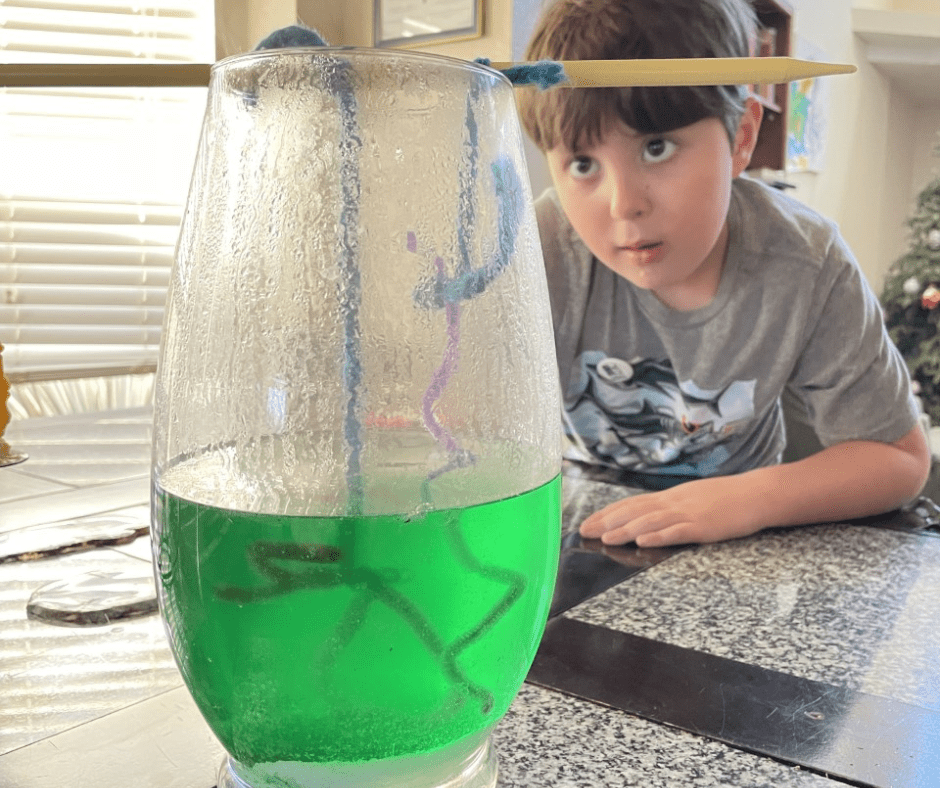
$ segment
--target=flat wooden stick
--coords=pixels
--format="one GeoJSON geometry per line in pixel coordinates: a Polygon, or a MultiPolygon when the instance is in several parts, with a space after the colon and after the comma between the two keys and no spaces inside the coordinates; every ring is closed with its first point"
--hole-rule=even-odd
{"type": "Polygon", "coordinates": [[[0,87],[206,87],[209,83],[210,64],[172,63],[147,63],[84,64],[0,64],[0,87]]]}
{"type": "MultiPolygon", "coordinates": [[[[854,73],[857,69],[854,65],[825,63],[786,57],[754,57],[750,58],[708,58],[564,61],[562,65],[569,81],[558,86],[581,87],[621,87],[774,84],[830,75],[854,73]]],[[[493,62],[492,67],[501,70],[517,64],[493,62]]]]}
{"type": "MultiPolygon", "coordinates": [[[[582,61],[566,61],[562,63],[568,81],[559,85],[571,87],[608,87],[749,84],[773,84],[823,76],[853,73],[857,69],[854,65],[824,63],[785,57],[762,57],[758,58],[720,58],[582,61]]],[[[118,63],[110,64],[0,64],[0,87],[204,87],[208,85],[211,64],[118,63]]],[[[490,67],[500,70],[523,64],[507,62],[493,62],[490,67]]]]}

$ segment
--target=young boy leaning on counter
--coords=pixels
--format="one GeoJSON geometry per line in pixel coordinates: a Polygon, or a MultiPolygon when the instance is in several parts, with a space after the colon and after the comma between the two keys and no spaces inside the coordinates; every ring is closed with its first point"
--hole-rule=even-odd
{"type": "MultiPolygon", "coordinates": [[[[554,186],[537,199],[537,213],[550,291],[570,457],[623,471],[651,492],[625,498],[589,516],[580,527],[582,536],[642,546],[713,542],[748,535],[768,527],[841,520],[888,511],[917,496],[927,478],[931,459],[905,365],[885,332],[880,307],[836,225],[779,191],[745,176],[762,118],[762,108],[741,86],[526,90],[518,97],[523,126],[545,155],[554,186]],[[780,463],[786,439],[780,400],[786,388],[802,402],[824,449],[797,462],[780,463]]],[[[543,14],[527,51],[528,61],[749,56],[757,22],[747,0],[557,0],[543,14]]]]}

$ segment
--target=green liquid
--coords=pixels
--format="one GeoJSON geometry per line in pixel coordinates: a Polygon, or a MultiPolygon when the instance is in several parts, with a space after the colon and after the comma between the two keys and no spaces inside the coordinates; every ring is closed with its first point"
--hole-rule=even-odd
{"type": "Polygon", "coordinates": [[[161,601],[178,664],[199,709],[227,751],[246,766],[261,762],[362,762],[434,751],[499,721],[517,692],[532,661],[547,618],[557,566],[560,532],[560,482],[560,478],[519,496],[467,508],[436,511],[407,522],[402,516],[310,517],[242,513],[198,504],[156,489],[155,512],[160,528],[161,601]]]}

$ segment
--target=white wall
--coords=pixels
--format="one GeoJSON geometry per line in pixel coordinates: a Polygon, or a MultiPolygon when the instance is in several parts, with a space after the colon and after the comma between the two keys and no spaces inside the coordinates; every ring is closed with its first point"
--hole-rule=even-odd
{"type": "Polygon", "coordinates": [[[820,173],[791,173],[787,179],[797,185],[794,195],[837,222],[873,285],[883,269],[880,263],[884,207],[883,203],[890,96],[890,88],[886,80],[865,60],[863,50],[851,31],[851,0],[794,0],[793,33],[820,48],[829,60],[857,64],[858,73],[848,76],[829,77],[831,102],[825,160],[820,173]]]}
{"type": "MultiPolygon", "coordinates": [[[[907,231],[904,223],[914,208],[916,194],[925,184],[933,165],[930,152],[940,121],[940,108],[924,108],[911,100],[865,59],[865,45],[851,31],[852,0],[794,0],[794,32],[822,49],[831,60],[857,64],[857,74],[832,78],[828,138],[824,168],[820,173],[789,174],[788,179],[798,185],[794,195],[838,223],[872,286],[879,292],[887,268],[907,249],[907,231]]],[[[938,0],[855,0],[854,6],[884,9],[940,12],[938,0]]]]}

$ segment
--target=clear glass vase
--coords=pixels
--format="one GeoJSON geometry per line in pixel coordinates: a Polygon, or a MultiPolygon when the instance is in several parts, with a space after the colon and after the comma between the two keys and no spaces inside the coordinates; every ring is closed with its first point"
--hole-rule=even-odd
{"type": "Polygon", "coordinates": [[[560,441],[558,384],[546,283],[510,83],[488,68],[450,58],[385,50],[309,48],[262,51],[221,61],[212,71],[207,111],[170,285],[156,388],[152,503],[155,565],[161,611],[178,665],[196,704],[228,754],[219,786],[492,787],[497,773],[489,736],[522,684],[544,627],[554,585],[560,537],[560,441]]]}

